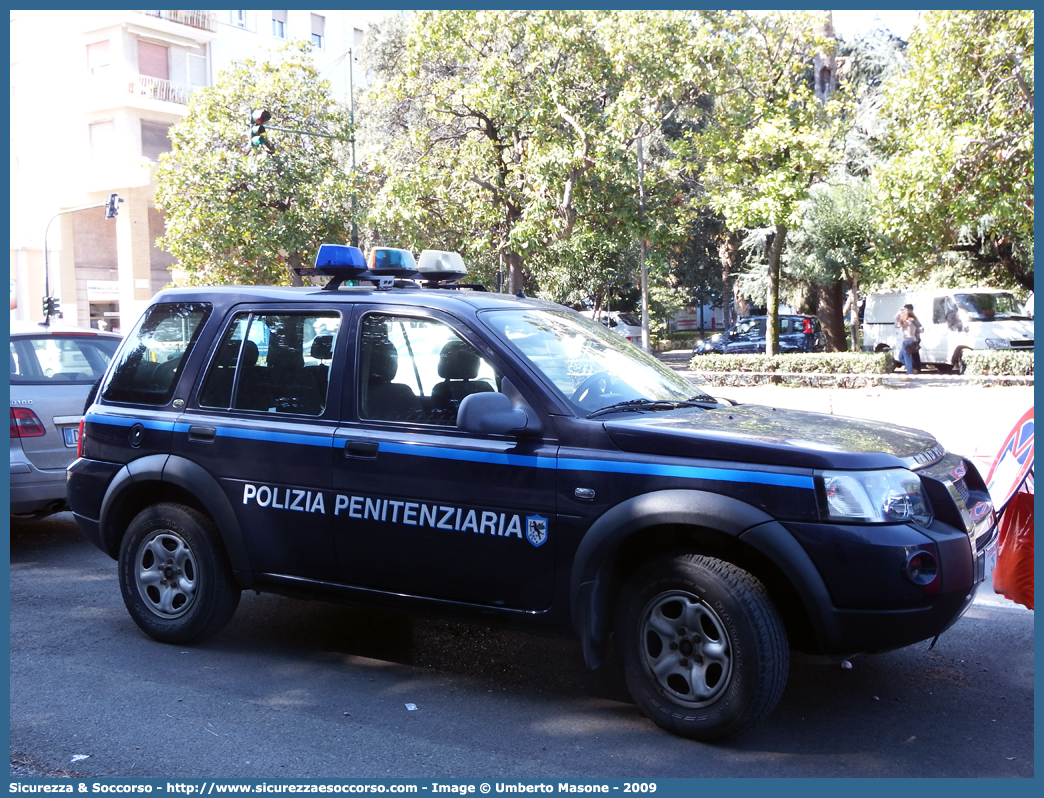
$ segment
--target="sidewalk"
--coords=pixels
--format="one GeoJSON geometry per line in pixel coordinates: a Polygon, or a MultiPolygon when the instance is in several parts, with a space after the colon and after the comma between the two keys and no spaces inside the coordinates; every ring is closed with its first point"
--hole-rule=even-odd
{"type": "MultiPolygon", "coordinates": [[[[935,436],[947,449],[974,460],[984,477],[1009,432],[1022,415],[1034,402],[1034,388],[1030,386],[984,387],[954,375],[923,374],[906,383],[897,372],[894,379],[890,377],[879,387],[856,389],[787,387],[779,385],[740,387],[707,387],[707,393],[744,403],[759,404],[851,417],[876,420],[927,431],[935,436]]],[[[687,349],[657,354],[658,358],[684,376],[698,383],[699,377],[688,368],[691,354],[687,349]]]]}

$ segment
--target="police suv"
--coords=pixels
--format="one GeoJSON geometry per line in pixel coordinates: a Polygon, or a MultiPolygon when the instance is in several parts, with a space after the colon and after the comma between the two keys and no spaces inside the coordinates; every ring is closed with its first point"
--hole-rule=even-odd
{"type": "Polygon", "coordinates": [[[309,275],[325,287],[185,287],[159,292],[115,356],[81,425],[78,458],[69,469],[69,503],[88,538],[117,561],[121,592],[133,621],[156,640],[181,644],[212,636],[231,619],[243,589],[372,604],[576,634],[591,668],[602,662],[612,637],[634,700],[656,724],[682,735],[709,741],[743,732],[770,712],[783,692],[792,654],[833,663],[859,653],[893,649],[936,636],[962,616],[988,571],[997,538],[994,509],[976,467],[918,431],[882,424],[717,400],[605,327],[559,305],[487,292],[460,282],[467,270],[454,253],[374,249],[367,260],[353,247],[324,244],[309,275]]]}

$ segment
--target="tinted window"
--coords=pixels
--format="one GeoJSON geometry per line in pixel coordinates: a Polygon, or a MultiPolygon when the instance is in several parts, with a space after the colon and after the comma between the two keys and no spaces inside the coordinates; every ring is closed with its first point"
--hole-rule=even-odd
{"type": "Polygon", "coordinates": [[[330,365],[341,320],[336,312],[294,314],[284,313],[247,313],[236,315],[222,339],[205,376],[198,401],[204,407],[319,416],[324,412],[327,404],[330,365]]]}
{"type": "Polygon", "coordinates": [[[119,339],[85,335],[64,335],[58,334],[34,337],[22,337],[10,340],[10,379],[12,384],[38,384],[57,383],[92,384],[102,376],[119,344],[119,339]]]}
{"type": "Polygon", "coordinates": [[[172,398],[181,364],[188,356],[211,309],[210,303],[171,303],[151,306],[145,313],[121,351],[118,362],[102,393],[103,399],[109,401],[153,405],[164,405],[172,398]]]}

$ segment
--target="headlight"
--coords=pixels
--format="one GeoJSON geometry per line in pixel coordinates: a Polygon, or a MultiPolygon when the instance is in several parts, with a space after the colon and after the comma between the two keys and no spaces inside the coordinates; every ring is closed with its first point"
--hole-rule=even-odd
{"type": "Polygon", "coordinates": [[[931,522],[931,513],[922,493],[920,478],[910,470],[900,468],[876,471],[823,471],[821,475],[827,517],[832,520],[864,522],[869,523],[899,523],[914,522],[924,526],[931,522]]]}
{"type": "Polygon", "coordinates": [[[985,344],[988,349],[1007,349],[1012,347],[1010,341],[1001,339],[985,339],[985,344]]]}

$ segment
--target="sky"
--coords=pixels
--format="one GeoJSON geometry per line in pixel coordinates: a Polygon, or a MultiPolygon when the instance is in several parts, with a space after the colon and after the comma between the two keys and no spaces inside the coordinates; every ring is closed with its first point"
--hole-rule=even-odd
{"type": "Polygon", "coordinates": [[[878,27],[888,28],[894,35],[907,40],[920,12],[916,10],[847,10],[832,10],[835,31],[844,38],[849,40],[862,31],[878,27]]]}

